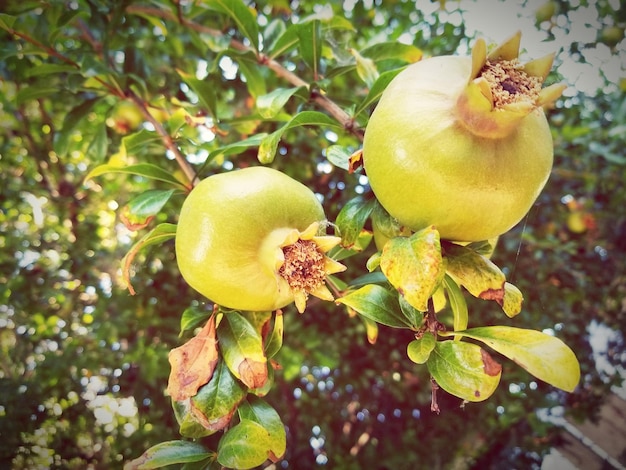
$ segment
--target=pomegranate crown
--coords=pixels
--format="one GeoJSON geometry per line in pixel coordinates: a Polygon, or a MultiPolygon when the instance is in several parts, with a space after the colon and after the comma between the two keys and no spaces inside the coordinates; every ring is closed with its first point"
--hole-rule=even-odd
{"type": "Polygon", "coordinates": [[[482,39],[477,40],[472,51],[472,67],[468,83],[457,101],[457,109],[461,121],[470,132],[482,137],[499,138],[507,135],[514,130],[521,120],[535,110],[549,105],[559,98],[567,85],[560,83],[541,88],[553,65],[555,53],[521,64],[518,59],[522,32],[518,32],[488,53],[486,42],[482,39]]]}

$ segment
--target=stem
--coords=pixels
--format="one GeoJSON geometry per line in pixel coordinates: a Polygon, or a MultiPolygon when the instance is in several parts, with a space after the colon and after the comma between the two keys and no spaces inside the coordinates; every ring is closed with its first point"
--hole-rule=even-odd
{"type": "Polygon", "coordinates": [[[190,191],[199,181],[197,175],[193,168],[182,154],[169,133],[166,130],[160,122],[150,113],[146,104],[138,95],[133,92],[129,92],[129,99],[138,106],[145,119],[153,125],[157,133],[161,138],[166,148],[173,154],[176,161],[187,179],[186,186],[190,191]]]}

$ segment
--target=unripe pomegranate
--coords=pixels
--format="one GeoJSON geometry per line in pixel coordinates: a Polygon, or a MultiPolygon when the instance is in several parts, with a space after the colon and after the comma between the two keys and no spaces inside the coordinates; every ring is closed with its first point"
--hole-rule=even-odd
{"type": "Polygon", "coordinates": [[[312,191],[302,184],[279,171],[264,167],[252,167],[207,177],[195,187],[184,202],[180,213],[176,236],[176,256],[181,273],[190,286],[217,304],[233,309],[255,311],[269,311],[284,307],[294,301],[299,311],[304,311],[308,294],[327,300],[334,300],[324,283],[326,275],[345,270],[344,266],[327,257],[325,253],[340,242],[340,237],[324,236],[325,218],[322,206],[312,191]]]}
{"type": "Polygon", "coordinates": [[[522,34],[518,33],[488,54],[485,41],[477,41],[470,57],[449,56],[433,57],[411,65],[395,77],[383,94],[366,127],[363,151],[364,166],[373,191],[384,208],[403,225],[416,231],[434,224],[442,238],[458,241],[478,241],[495,237],[509,230],[527,213],[548,179],[553,162],[553,145],[549,127],[542,107],[557,99],[565,87],[558,84],[542,89],[542,84],[551,69],[554,56],[550,55],[523,65],[517,60],[522,34]]]}

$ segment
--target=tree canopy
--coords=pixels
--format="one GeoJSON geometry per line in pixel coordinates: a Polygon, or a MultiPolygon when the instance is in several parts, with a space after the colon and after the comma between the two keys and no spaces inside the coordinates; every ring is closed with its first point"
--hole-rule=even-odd
{"type": "MultiPolygon", "coordinates": [[[[558,442],[558,428],[538,416],[537,409],[578,419],[593,419],[608,392],[621,386],[626,355],[622,330],[626,317],[626,141],[625,10],[616,2],[515,1],[519,17],[500,25],[481,1],[250,2],[239,0],[175,1],[9,1],[0,8],[0,342],[3,357],[0,372],[0,463],[11,468],[116,468],[141,457],[149,449],[160,449],[164,463],[184,463],[185,468],[214,468],[216,451],[221,465],[244,468],[261,465],[273,451],[281,468],[539,468],[546,452],[558,442]],[[526,42],[556,51],[555,66],[545,83],[565,82],[569,88],[546,112],[554,141],[554,166],[546,187],[524,220],[499,238],[491,258],[498,273],[518,288],[524,298],[520,313],[506,316],[498,304],[475,297],[448,279],[448,303],[439,315],[452,331],[467,330],[469,337],[436,344],[484,344],[503,369],[493,394],[479,404],[462,400],[463,379],[446,388],[438,363],[418,364],[424,343],[407,348],[424,330],[429,317],[397,293],[388,270],[373,269],[381,259],[371,235],[377,220],[393,222],[377,202],[357,158],[368,120],[386,86],[404,67],[429,57],[453,54],[469,55],[478,38],[500,42],[521,28],[524,60],[540,56],[526,42]],[[194,184],[209,175],[262,164],[279,170],[312,189],[324,207],[330,235],[341,236],[341,246],[328,252],[348,268],[330,277],[337,303],[310,299],[302,316],[292,304],[277,313],[225,312],[188,286],[177,267],[173,235],[183,201],[194,184]],[[257,335],[269,360],[267,388],[244,387],[221,355],[214,373],[233,384],[219,418],[238,411],[227,429],[211,433],[186,422],[186,410],[166,393],[170,371],[169,353],[198,334],[219,313],[218,342],[223,347],[238,332],[257,335]],[[582,377],[571,393],[532,373],[537,356],[517,357],[497,345],[505,330],[479,330],[496,326],[541,332],[540,342],[557,337],[575,353],[582,377]],[[376,297],[384,309],[361,309],[376,297]],[[466,302],[468,320],[458,329],[459,318],[466,302]],[[169,444],[177,457],[168,461],[169,444]]],[[[424,243],[418,233],[397,242],[397,259],[404,257],[407,242],[424,243]]],[[[447,247],[450,259],[454,250],[486,254],[493,246],[447,247]]]]}

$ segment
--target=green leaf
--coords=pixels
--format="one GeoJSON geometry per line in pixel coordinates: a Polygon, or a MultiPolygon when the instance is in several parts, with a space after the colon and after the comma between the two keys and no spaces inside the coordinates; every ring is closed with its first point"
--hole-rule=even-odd
{"type": "MultiPolygon", "coordinates": [[[[461,290],[458,285],[450,276],[446,275],[444,278],[444,285],[453,315],[453,329],[456,331],[466,329],[468,324],[468,310],[466,301],[461,290]]],[[[459,337],[455,337],[455,339],[459,339],[459,337]]]]}
{"type": "Polygon", "coordinates": [[[363,228],[373,209],[376,203],[376,199],[367,199],[357,196],[346,203],[339,213],[335,221],[342,239],[341,245],[345,248],[349,248],[353,246],[359,237],[363,228]]]}
{"type": "Polygon", "coordinates": [[[359,234],[353,245],[348,248],[344,248],[343,246],[339,245],[335,247],[328,252],[328,256],[337,261],[340,261],[362,252],[368,247],[373,237],[372,233],[370,231],[363,229],[359,234]]]}
{"type": "Polygon", "coordinates": [[[363,286],[369,284],[389,284],[387,279],[381,271],[377,271],[364,274],[349,282],[349,287],[356,287],[363,286]]]}
{"type": "Polygon", "coordinates": [[[167,202],[175,191],[173,188],[169,190],[148,190],[134,198],[127,204],[130,214],[139,217],[147,217],[155,215],[160,212],[163,207],[167,202]]]}
{"type": "Polygon", "coordinates": [[[423,336],[410,342],[407,347],[407,354],[410,360],[418,364],[423,364],[427,361],[437,342],[435,336],[429,332],[425,332],[423,336]]]}
{"type": "Polygon", "coordinates": [[[232,374],[224,362],[220,358],[210,381],[199,389],[197,394],[189,400],[181,402],[173,401],[175,415],[180,427],[180,434],[185,437],[196,438],[207,436],[221,430],[229,424],[238,406],[248,393],[243,386],[232,374]]]}
{"type": "Polygon", "coordinates": [[[325,151],[325,155],[329,162],[339,168],[349,171],[349,162],[353,152],[347,147],[339,145],[330,145],[325,151]]]}
{"type": "Polygon", "coordinates": [[[374,284],[369,284],[336,300],[336,302],[346,305],[365,317],[376,322],[390,327],[399,328],[413,328],[412,324],[400,311],[400,307],[396,295],[384,288],[374,284]]]}
{"type": "Polygon", "coordinates": [[[148,470],[160,468],[171,465],[202,461],[215,455],[215,453],[206,449],[201,444],[194,442],[179,440],[175,440],[160,443],[145,451],[141,456],[125,465],[124,469],[131,470],[148,470]]]}
{"type": "Polygon", "coordinates": [[[268,359],[274,357],[278,352],[282,346],[283,342],[284,330],[284,320],[282,312],[280,310],[275,313],[273,328],[271,332],[268,337],[265,344],[265,354],[268,359]]]}
{"type": "Polygon", "coordinates": [[[243,56],[238,62],[240,70],[245,79],[249,93],[255,99],[266,94],[267,90],[265,80],[257,61],[246,60],[243,56]]]}
{"type": "Polygon", "coordinates": [[[298,45],[299,41],[298,31],[301,26],[300,24],[293,24],[286,28],[286,29],[276,40],[272,46],[269,55],[270,59],[274,59],[280,55],[285,53],[296,47],[298,45]]]}
{"type": "Polygon", "coordinates": [[[373,232],[377,248],[381,251],[388,240],[398,236],[410,236],[412,232],[408,229],[400,225],[398,221],[394,218],[384,209],[380,203],[377,203],[371,215],[373,232]]]}
{"type": "Polygon", "coordinates": [[[190,307],[185,309],[181,317],[180,324],[180,331],[179,338],[184,332],[192,330],[201,325],[205,323],[211,316],[213,312],[208,312],[204,310],[201,310],[196,307],[190,307]]]}
{"type": "Polygon", "coordinates": [[[491,358],[489,354],[477,345],[472,343],[452,341],[437,341],[435,346],[427,361],[428,370],[439,386],[449,393],[468,401],[475,402],[486,400],[496,389],[499,383],[501,375],[501,366],[491,358]]]}
{"type": "Polygon", "coordinates": [[[79,73],[79,70],[75,67],[71,65],[57,64],[39,64],[39,66],[28,69],[25,74],[26,77],[32,77],[43,76],[52,74],[73,73],[79,73]]]}
{"type": "Polygon", "coordinates": [[[132,154],[130,155],[141,153],[151,144],[155,143],[160,144],[162,143],[162,139],[156,132],[145,129],[141,130],[128,135],[122,138],[122,143],[127,154],[132,154]]]}
{"type": "Polygon", "coordinates": [[[286,434],[284,425],[279,415],[273,407],[263,400],[252,395],[248,399],[241,404],[238,411],[241,420],[250,420],[258,423],[269,432],[271,444],[270,450],[270,460],[275,461],[282,458],[286,450],[286,434]]]}
{"type": "Polygon", "coordinates": [[[98,166],[89,172],[84,181],[87,181],[98,176],[111,173],[120,173],[141,176],[150,179],[169,183],[186,189],[185,185],[173,176],[172,173],[156,165],[143,163],[124,167],[106,164],[98,166]]]}
{"type": "Polygon", "coordinates": [[[375,64],[373,60],[362,56],[356,49],[350,49],[350,53],[352,54],[356,61],[356,69],[357,73],[361,79],[367,86],[371,88],[379,77],[380,75],[375,64]]]}
{"type": "Polygon", "coordinates": [[[402,69],[396,69],[384,72],[378,76],[376,80],[372,85],[366,97],[359,103],[354,112],[354,117],[369,109],[372,105],[378,101],[389,84],[402,69]]]}
{"type": "Polygon", "coordinates": [[[362,55],[370,58],[377,62],[384,60],[400,60],[409,63],[413,63],[421,60],[423,53],[420,49],[412,45],[405,44],[398,42],[381,42],[368,47],[360,52],[362,55]]]}
{"type": "Polygon", "coordinates": [[[217,451],[217,461],[226,468],[249,469],[259,466],[268,459],[272,443],[272,440],[268,431],[262,426],[256,422],[251,420],[242,420],[237,425],[227,431],[220,440],[217,451]]]}
{"type": "Polygon", "coordinates": [[[160,244],[175,237],[177,225],[173,224],[167,223],[161,223],[136,242],[126,255],[122,258],[122,274],[125,281],[131,294],[134,296],[135,292],[130,281],[130,274],[132,262],[139,251],[144,248],[156,244],[160,244]]]}
{"type": "Polygon", "coordinates": [[[218,148],[210,152],[207,161],[210,161],[220,156],[225,156],[239,154],[251,147],[259,147],[267,135],[266,133],[260,133],[247,138],[218,148]]]}
{"type": "Polygon", "coordinates": [[[217,99],[215,91],[215,87],[210,81],[197,79],[197,78],[180,70],[177,71],[179,75],[197,96],[202,106],[210,113],[213,118],[216,118],[216,107],[217,99]]]}
{"type": "Polygon", "coordinates": [[[447,242],[444,246],[444,255],[447,261],[447,272],[456,282],[464,287],[475,297],[487,300],[494,300],[501,302],[504,296],[504,285],[506,280],[504,275],[500,269],[486,257],[479,254],[470,248],[447,242]]]}
{"type": "Polygon", "coordinates": [[[96,127],[95,133],[91,141],[87,150],[86,155],[89,157],[91,161],[100,161],[104,160],[107,155],[108,151],[108,140],[106,124],[104,122],[96,127]]]}
{"type": "Polygon", "coordinates": [[[69,149],[69,145],[73,131],[84,117],[90,113],[93,107],[100,98],[94,98],[92,99],[86,100],[71,110],[66,116],[63,123],[62,130],[56,135],[55,144],[55,151],[60,157],[64,157],[67,153],[69,149]]]}
{"type": "Polygon", "coordinates": [[[17,105],[20,105],[26,102],[49,96],[50,95],[59,95],[59,87],[49,87],[31,86],[27,86],[27,87],[20,89],[16,96],[15,100],[17,105]]]}
{"type": "Polygon", "coordinates": [[[14,24],[17,18],[8,14],[0,13],[0,28],[1,28],[9,32],[11,32],[14,24]]]}
{"type": "Polygon", "coordinates": [[[235,377],[242,381],[249,389],[261,388],[268,380],[267,362],[260,333],[238,312],[230,312],[225,314],[223,319],[218,328],[219,347],[225,362],[235,377]]]}
{"type": "Polygon", "coordinates": [[[209,8],[227,14],[237,24],[237,31],[244,35],[250,42],[257,52],[259,49],[259,33],[257,19],[252,9],[245,5],[243,1],[239,0],[209,0],[204,4],[209,8]]]}
{"type": "Polygon", "coordinates": [[[260,115],[264,118],[267,119],[274,117],[279,113],[287,102],[294,94],[303,89],[303,87],[295,87],[293,88],[279,88],[267,94],[257,97],[256,101],[256,105],[260,115]]]}
{"type": "Polygon", "coordinates": [[[416,330],[420,328],[424,322],[424,314],[416,309],[412,305],[411,306],[403,295],[398,295],[399,306],[402,313],[412,325],[412,329],[416,330]]]}
{"type": "Polygon", "coordinates": [[[505,314],[510,318],[517,316],[522,310],[523,299],[523,295],[519,289],[514,285],[510,283],[506,282],[504,286],[505,293],[502,302],[499,302],[505,314]]]}
{"type": "Polygon", "coordinates": [[[299,41],[299,50],[303,59],[313,71],[314,80],[318,80],[318,70],[322,49],[321,26],[319,19],[300,24],[296,31],[299,41]]]}
{"type": "Polygon", "coordinates": [[[294,127],[315,125],[316,126],[326,126],[336,128],[342,128],[335,120],[323,113],[315,111],[303,111],[294,116],[289,122],[276,131],[264,138],[261,143],[258,150],[258,160],[263,164],[268,164],[273,161],[281,138],[285,131],[294,127]]]}
{"type": "MultiPolygon", "coordinates": [[[[565,391],[572,392],[580,381],[580,367],[577,359],[572,350],[559,339],[539,331],[505,326],[490,326],[474,328],[453,333],[483,342],[494,350],[515,362],[537,378],[565,391]]],[[[439,333],[446,337],[449,333],[439,333]]]]}
{"type": "Polygon", "coordinates": [[[413,307],[423,312],[428,310],[428,300],[441,283],[445,274],[445,264],[442,258],[439,234],[433,227],[429,227],[414,234],[410,237],[397,237],[388,241],[383,248],[380,264],[381,269],[389,281],[406,299],[413,307]]]}

